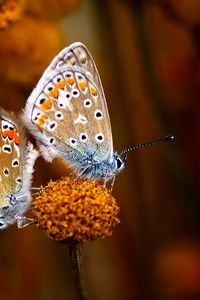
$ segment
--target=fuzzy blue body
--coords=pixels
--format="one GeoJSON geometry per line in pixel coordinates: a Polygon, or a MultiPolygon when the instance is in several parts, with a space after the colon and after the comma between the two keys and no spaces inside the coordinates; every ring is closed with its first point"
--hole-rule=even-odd
{"type": "Polygon", "coordinates": [[[86,152],[84,155],[78,155],[78,157],[76,152],[72,152],[70,156],[69,151],[66,156],[66,158],[64,154],[63,156],[64,160],[68,163],[70,158],[70,165],[73,165],[74,172],[79,176],[91,179],[95,179],[106,182],[114,178],[124,167],[126,162],[126,158],[121,157],[118,153],[114,153],[106,159],[102,161],[98,161],[98,153],[97,153],[93,156],[86,152]]]}

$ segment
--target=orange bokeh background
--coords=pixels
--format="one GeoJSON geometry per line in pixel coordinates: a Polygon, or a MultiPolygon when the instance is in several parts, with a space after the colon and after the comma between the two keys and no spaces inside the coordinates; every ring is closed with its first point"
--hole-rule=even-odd
{"type": "MultiPolygon", "coordinates": [[[[0,105],[5,109],[19,113],[24,106],[27,98],[52,58],[64,47],[76,41],[84,42],[95,59],[103,84],[110,114],[115,149],[120,151],[129,146],[154,139],[172,133],[176,138],[175,142],[129,153],[127,167],[116,179],[113,194],[120,204],[121,210],[121,221],[111,238],[86,243],[84,249],[84,266],[88,299],[103,300],[139,299],[144,300],[169,300],[200,299],[200,213],[199,194],[200,144],[199,140],[200,122],[200,106],[199,102],[200,88],[200,1],[132,0],[127,1],[59,0],[5,0],[0,2],[0,105]]],[[[23,229],[12,226],[0,233],[1,246],[0,259],[0,300],[24,300],[77,299],[68,252],[64,246],[50,240],[34,226],[23,229]]],[[[50,165],[41,158],[36,163],[33,186],[40,186],[51,178],[55,179],[67,173],[66,167],[57,159],[50,165]]]]}

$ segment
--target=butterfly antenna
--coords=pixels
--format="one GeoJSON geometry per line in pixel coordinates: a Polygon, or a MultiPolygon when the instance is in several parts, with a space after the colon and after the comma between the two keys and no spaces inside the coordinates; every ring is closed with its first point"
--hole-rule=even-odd
{"type": "Polygon", "coordinates": [[[169,135],[162,137],[159,139],[153,141],[140,144],[138,144],[132,147],[126,149],[119,154],[121,155],[125,154],[131,151],[143,148],[155,145],[165,142],[168,142],[174,140],[175,137],[172,135],[169,135]]]}

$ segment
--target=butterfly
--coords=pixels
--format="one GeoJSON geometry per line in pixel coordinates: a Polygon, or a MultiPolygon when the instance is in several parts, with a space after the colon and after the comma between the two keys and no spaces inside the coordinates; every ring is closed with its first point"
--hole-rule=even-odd
{"type": "Polygon", "coordinates": [[[9,225],[17,222],[18,227],[23,227],[31,223],[33,220],[25,217],[24,214],[29,208],[31,201],[31,194],[30,189],[34,163],[39,153],[34,149],[32,144],[26,139],[23,127],[20,122],[13,113],[7,113],[0,107],[0,229],[4,229],[9,225]]]}
{"type": "MultiPolygon", "coordinates": [[[[93,59],[86,46],[79,42],[76,42],[68,47],[64,48],[53,60],[43,74],[37,85],[29,97],[26,104],[22,117],[25,124],[32,134],[37,138],[39,147],[42,155],[47,161],[51,161],[56,157],[60,157],[72,168],[74,173],[79,176],[98,180],[106,182],[112,179],[124,168],[126,161],[126,152],[134,149],[134,147],[128,149],[119,154],[113,151],[113,144],[110,120],[104,93],[99,75],[93,59]]],[[[138,146],[145,146],[153,143],[146,143],[138,146]]],[[[155,140],[154,144],[158,143],[155,140]]]]}

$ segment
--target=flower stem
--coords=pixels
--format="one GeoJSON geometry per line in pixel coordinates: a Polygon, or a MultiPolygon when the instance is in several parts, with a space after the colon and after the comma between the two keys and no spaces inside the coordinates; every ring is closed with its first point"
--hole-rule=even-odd
{"type": "Polygon", "coordinates": [[[71,259],[73,270],[76,288],[78,293],[79,297],[80,300],[86,300],[85,289],[83,282],[82,260],[82,243],[79,243],[71,240],[69,244],[68,242],[69,252],[71,259]]]}

